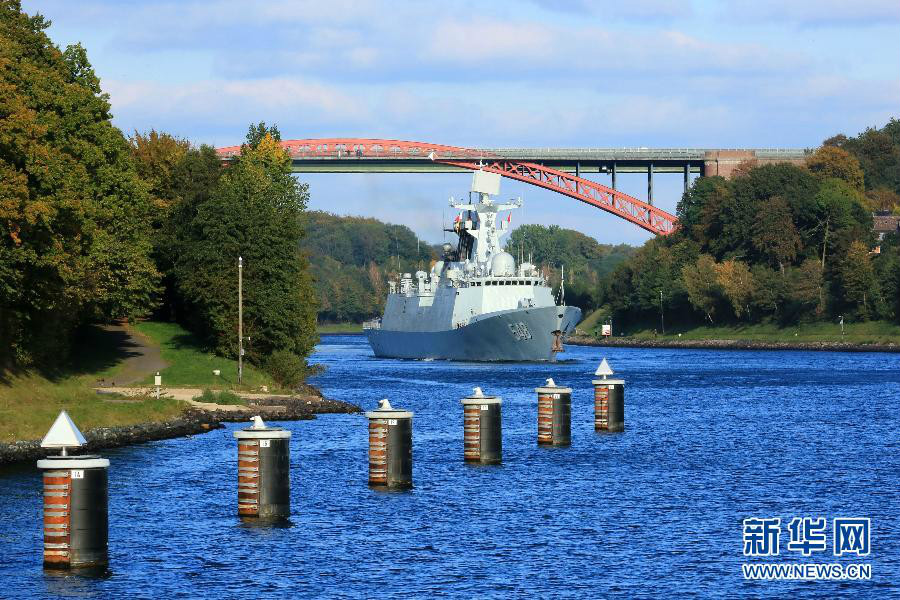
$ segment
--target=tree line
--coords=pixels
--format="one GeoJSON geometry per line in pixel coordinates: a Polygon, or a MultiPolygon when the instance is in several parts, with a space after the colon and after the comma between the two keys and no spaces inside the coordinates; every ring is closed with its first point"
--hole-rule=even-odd
{"type": "Polygon", "coordinates": [[[652,239],[600,283],[600,295],[606,311],[624,328],[655,326],[662,311],[669,322],[721,324],[773,322],[785,325],[799,322],[843,318],[853,320],[882,319],[900,321],[900,243],[895,233],[878,242],[872,232],[873,212],[900,209],[900,121],[892,120],[882,129],[868,129],[857,137],[835,136],[809,155],[805,165],[744,163],[729,181],[720,177],[699,177],[677,205],[678,229],[673,235],[652,239]]]}
{"type": "Polygon", "coordinates": [[[437,249],[420,240],[407,226],[384,223],[375,219],[350,216],[339,216],[319,211],[308,211],[306,224],[311,235],[305,237],[301,245],[310,258],[319,308],[318,319],[323,322],[359,322],[383,313],[389,280],[396,279],[402,272],[428,271],[439,254],[437,249]]]}
{"type": "Polygon", "coordinates": [[[595,239],[580,232],[551,225],[528,224],[517,227],[510,235],[505,245],[507,251],[517,257],[531,260],[547,274],[550,282],[555,287],[559,286],[564,265],[566,281],[566,302],[587,311],[596,308],[600,303],[600,281],[635,252],[637,248],[624,244],[612,245],[599,243],[595,239]]]}
{"type": "Polygon", "coordinates": [[[308,190],[291,175],[289,155],[280,148],[278,129],[261,123],[250,127],[241,155],[224,166],[211,146],[194,146],[173,136],[152,131],[127,138],[111,123],[110,103],[80,44],[61,50],[44,33],[50,23],[42,17],[26,15],[17,0],[0,1],[0,368],[52,368],[66,363],[79,328],[87,323],[157,314],[180,322],[206,342],[210,349],[227,356],[237,355],[237,256],[244,257],[244,331],[248,338],[246,359],[267,369],[286,386],[300,382],[306,371],[305,359],[315,343],[316,300],[306,259],[300,248],[308,190]]]}

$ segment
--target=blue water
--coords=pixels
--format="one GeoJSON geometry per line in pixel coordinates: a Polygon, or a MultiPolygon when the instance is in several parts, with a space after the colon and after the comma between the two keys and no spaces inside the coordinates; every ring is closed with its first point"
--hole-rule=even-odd
{"type": "Polygon", "coordinates": [[[236,518],[236,452],[232,429],[110,451],[110,576],[103,578],[47,575],[41,568],[41,484],[39,472],[30,466],[0,469],[0,596],[158,597],[372,597],[376,596],[533,597],[879,597],[900,596],[900,356],[889,354],[568,348],[565,363],[492,365],[375,360],[361,336],[327,336],[314,358],[329,368],[315,381],[328,396],[373,408],[380,397],[414,412],[414,491],[381,493],[367,488],[366,421],[362,415],[325,415],[314,421],[282,423],[292,431],[292,522],[285,528],[249,527],[236,518]],[[745,582],[741,574],[743,518],[780,517],[784,526],[794,516],[828,518],[828,549],[807,559],[786,549],[787,531],[782,531],[780,562],[871,563],[872,581],[822,582],[745,582]],[[462,463],[462,398],[476,385],[503,397],[503,466],[473,468],[462,463]],[[548,376],[574,388],[571,448],[537,448],[535,387],[548,376]],[[626,433],[610,435],[594,434],[590,376],[603,355],[626,382],[626,433]],[[835,517],[871,517],[871,555],[863,559],[832,556],[831,519],[835,517]]]}

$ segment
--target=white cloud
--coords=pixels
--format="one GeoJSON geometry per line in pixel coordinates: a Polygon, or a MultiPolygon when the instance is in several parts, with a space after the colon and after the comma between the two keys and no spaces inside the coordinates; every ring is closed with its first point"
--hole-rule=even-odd
{"type": "Polygon", "coordinates": [[[721,15],[725,19],[743,23],[764,22],[794,25],[804,27],[832,27],[843,28],[861,26],[897,25],[900,21],[900,3],[895,0],[857,0],[850,2],[843,0],[792,0],[788,2],[781,0],[735,0],[722,4],[721,15]]]}
{"type": "Polygon", "coordinates": [[[694,14],[692,2],[683,0],[630,0],[626,2],[602,0],[531,0],[537,5],[546,10],[551,11],[588,14],[592,13],[608,19],[623,20],[638,20],[642,22],[664,20],[671,20],[690,17],[694,14]]]}
{"type": "MultiPolygon", "coordinates": [[[[722,15],[705,3],[676,0],[487,2],[452,0],[442,2],[321,0],[230,0],[143,2],[25,0],[26,11],[42,11],[55,22],[49,34],[59,43],[82,40],[111,100],[116,123],[126,131],[154,128],[220,146],[240,143],[250,122],[278,123],[285,137],[365,136],[399,138],[469,146],[708,146],[812,146],[836,132],[852,133],[895,116],[900,96],[900,61],[893,33],[900,21],[900,2],[865,0],[848,5],[836,0],[781,2],[766,0],[723,3],[722,15]],[[809,31],[822,25],[842,30],[809,31]]],[[[526,195],[549,212],[536,207],[527,213],[593,228],[590,233],[634,239],[629,226],[530,188],[526,195]]],[[[449,195],[436,175],[414,180],[418,189],[403,196],[413,208],[409,220],[425,228],[435,218],[425,199],[449,195]]],[[[352,188],[360,207],[392,206],[401,185],[378,181],[352,188]]],[[[336,207],[351,202],[337,184],[317,189],[323,203],[336,207]]],[[[634,192],[640,197],[646,185],[636,178],[634,192]]],[[[670,197],[677,198],[677,176],[670,197]]]]}

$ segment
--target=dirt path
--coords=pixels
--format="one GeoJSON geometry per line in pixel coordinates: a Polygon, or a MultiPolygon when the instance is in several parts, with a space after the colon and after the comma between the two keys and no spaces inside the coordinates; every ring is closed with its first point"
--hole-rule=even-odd
{"type": "Polygon", "coordinates": [[[118,344],[129,356],[122,361],[119,371],[110,381],[104,382],[104,387],[130,385],[140,381],[169,365],[161,357],[160,348],[145,336],[125,324],[111,324],[100,327],[104,330],[116,335],[118,344]]]}

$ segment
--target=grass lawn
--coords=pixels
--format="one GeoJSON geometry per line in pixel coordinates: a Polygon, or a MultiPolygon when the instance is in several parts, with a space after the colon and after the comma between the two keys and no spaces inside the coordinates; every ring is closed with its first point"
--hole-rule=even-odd
{"type": "Polygon", "coordinates": [[[174,418],[184,409],[183,403],[171,399],[139,398],[126,399],[99,395],[91,387],[96,384],[96,374],[71,375],[52,379],[33,373],[4,377],[5,383],[0,383],[0,442],[39,439],[45,435],[61,410],[65,409],[82,432],[98,426],[126,425],[174,418]]]}
{"type": "Polygon", "coordinates": [[[122,361],[129,354],[120,345],[120,338],[97,327],[88,327],[80,337],[71,363],[52,373],[25,372],[21,373],[0,372],[0,442],[39,439],[44,436],[61,410],[66,409],[78,427],[83,430],[101,426],[126,425],[174,418],[184,409],[183,403],[171,399],[137,398],[126,399],[97,394],[94,388],[100,379],[113,379],[120,370],[122,361]]]}
{"type": "MultiPolygon", "coordinates": [[[[134,324],[135,329],[160,345],[162,357],[170,366],[161,371],[163,385],[169,387],[190,387],[249,390],[265,385],[272,391],[276,386],[268,375],[245,362],[243,369],[243,385],[237,386],[237,361],[221,357],[203,350],[199,342],[193,335],[176,324],[163,322],[146,321],[134,324]],[[213,375],[213,370],[220,370],[220,376],[213,375]]],[[[150,375],[139,384],[152,385],[154,375],[150,375]]]]}
{"type": "Polygon", "coordinates": [[[321,324],[317,325],[317,332],[320,334],[330,334],[353,333],[360,333],[363,331],[361,323],[330,323],[326,324],[321,324]]]}
{"type": "Polygon", "coordinates": [[[578,330],[588,332],[598,328],[601,324],[601,320],[605,315],[604,311],[598,309],[585,316],[582,321],[578,323],[577,328],[578,330]]]}
{"type": "MultiPolygon", "coordinates": [[[[50,373],[29,372],[19,373],[0,372],[0,442],[41,439],[62,409],[66,409],[80,429],[87,430],[94,427],[124,425],[175,418],[184,408],[184,404],[171,399],[139,398],[124,398],[98,394],[94,389],[101,380],[114,381],[121,373],[123,360],[129,356],[129,348],[122,348],[120,337],[96,327],[89,327],[73,353],[74,361],[50,373]]],[[[267,375],[246,364],[244,368],[244,386],[237,386],[237,362],[204,352],[191,334],[175,324],[158,322],[142,322],[132,326],[160,346],[162,358],[170,365],[162,371],[164,385],[170,387],[197,387],[215,389],[252,389],[267,384],[274,392],[275,386],[267,375]],[[213,375],[213,369],[221,369],[221,376],[213,375]]],[[[215,401],[233,403],[234,399],[230,393],[215,393],[215,401]]],[[[151,385],[154,379],[151,374],[135,385],[151,385]]]]}
{"type": "Polygon", "coordinates": [[[890,343],[900,343],[900,325],[887,322],[874,321],[858,323],[845,323],[843,337],[839,323],[811,323],[782,328],[772,324],[764,324],[737,326],[706,326],[687,329],[667,329],[666,336],[654,334],[653,330],[642,330],[629,333],[630,337],[641,339],[656,339],[705,340],[709,339],[771,342],[798,343],[827,342],[843,342],[855,344],[890,343]]]}

